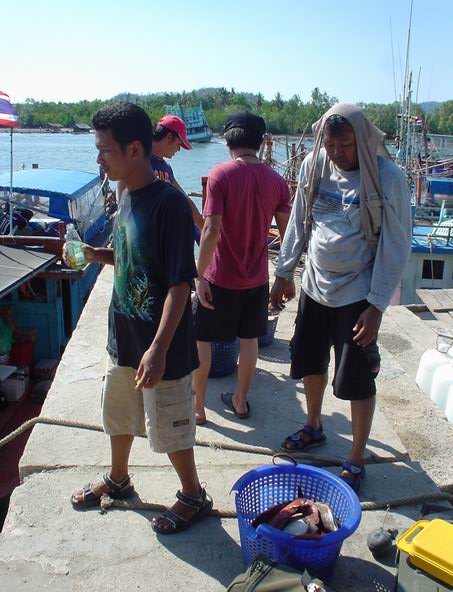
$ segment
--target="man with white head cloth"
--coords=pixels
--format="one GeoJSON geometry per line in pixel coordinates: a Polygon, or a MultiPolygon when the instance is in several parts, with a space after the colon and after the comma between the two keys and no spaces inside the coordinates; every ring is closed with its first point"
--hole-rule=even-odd
{"type": "Polygon", "coordinates": [[[281,448],[287,451],[305,451],[325,443],[321,417],[323,396],[327,385],[330,350],[334,346],[335,362],[333,393],[338,398],[351,401],[353,443],[348,459],[344,462],[341,477],[357,492],[365,475],[364,454],[373,419],[376,390],[375,381],[380,365],[377,337],[382,315],[398,286],[410,254],[411,242],[410,197],[404,175],[391,159],[384,145],[384,134],[372,124],[356,105],[336,104],[313,126],[314,148],[304,161],[301,169],[298,189],[275,272],[276,279],[270,296],[273,306],[280,306],[295,295],[293,273],[305,249],[306,259],[294,337],[291,343],[291,378],[303,379],[307,405],[307,420],[303,427],[283,441],[281,448]]]}

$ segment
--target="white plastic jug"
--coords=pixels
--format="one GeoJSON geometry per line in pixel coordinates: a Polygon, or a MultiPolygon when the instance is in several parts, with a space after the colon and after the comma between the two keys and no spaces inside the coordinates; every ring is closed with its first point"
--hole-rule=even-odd
{"type": "Polygon", "coordinates": [[[430,398],[444,413],[446,408],[449,390],[452,385],[453,387],[453,362],[449,362],[449,363],[438,366],[434,372],[433,377],[430,398]]]}
{"type": "Polygon", "coordinates": [[[448,394],[447,401],[445,409],[445,414],[447,418],[448,422],[453,424],[453,385],[448,389],[448,394]]]}
{"type": "Polygon", "coordinates": [[[436,344],[436,349],[428,350],[422,355],[416,376],[416,383],[426,395],[431,396],[432,383],[435,370],[453,360],[453,348],[451,347],[453,342],[453,336],[442,334],[438,334],[436,344]]]}

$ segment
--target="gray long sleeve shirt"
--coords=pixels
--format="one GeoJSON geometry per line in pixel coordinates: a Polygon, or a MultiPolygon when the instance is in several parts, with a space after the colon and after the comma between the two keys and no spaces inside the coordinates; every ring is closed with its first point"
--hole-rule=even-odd
{"type": "MultiPolygon", "coordinates": [[[[340,170],[329,160],[324,163],[319,191],[313,205],[313,223],[302,280],[302,288],[315,301],[331,307],[339,307],[365,299],[383,312],[388,305],[400,281],[411,252],[411,226],[410,197],[406,181],[400,169],[390,159],[379,159],[379,176],[384,199],[381,230],[377,248],[371,248],[362,229],[359,205],[360,170],[349,172],[340,170]]],[[[291,279],[302,255],[304,243],[304,226],[305,208],[303,192],[306,185],[311,157],[311,153],[305,160],[301,168],[298,188],[276,268],[275,276],[291,279]]]]}

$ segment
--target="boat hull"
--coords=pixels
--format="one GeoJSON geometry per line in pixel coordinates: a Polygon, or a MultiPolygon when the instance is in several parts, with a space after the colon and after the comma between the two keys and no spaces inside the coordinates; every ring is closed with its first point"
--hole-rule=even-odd
{"type": "Polygon", "coordinates": [[[209,143],[211,140],[213,136],[212,131],[211,133],[209,129],[207,132],[198,133],[190,134],[187,135],[189,142],[194,143],[209,143]]]}

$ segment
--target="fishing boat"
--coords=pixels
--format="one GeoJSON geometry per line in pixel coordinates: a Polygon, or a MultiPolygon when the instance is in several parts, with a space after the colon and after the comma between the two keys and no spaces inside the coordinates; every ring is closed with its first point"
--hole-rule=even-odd
{"type": "Polygon", "coordinates": [[[70,170],[45,169],[15,171],[11,188],[8,174],[0,175],[0,203],[3,202],[3,213],[0,209],[0,315],[2,307],[8,308],[16,326],[36,331],[31,360],[33,364],[42,359],[59,359],[75,327],[89,293],[95,282],[100,269],[99,264],[91,263],[81,270],[74,270],[67,267],[59,257],[63,244],[66,224],[71,223],[75,224],[82,240],[95,246],[105,245],[110,237],[113,210],[112,195],[107,188],[108,181],[97,174],[70,170]]]}
{"type": "MultiPolygon", "coordinates": [[[[60,258],[64,241],[65,227],[69,222],[75,224],[82,240],[94,246],[102,246],[108,243],[116,204],[106,178],[98,174],[69,170],[47,169],[33,169],[14,172],[11,179],[10,174],[0,175],[0,344],[4,345],[6,336],[12,343],[8,352],[0,350],[0,439],[26,420],[38,414],[63,352],[76,326],[88,296],[95,283],[101,267],[98,263],[91,263],[79,270],[69,269],[60,258]]],[[[0,480],[0,506],[19,482],[17,465],[26,441],[25,437],[0,453],[3,474],[0,480]]],[[[2,518],[0,510],[0,530],[2,518]]]]}
{"type": "Polygon", "coordinates": [[[165,106],[166,114],[175,115],[183,119],[186,125],[187,133],[187,137],[190,142],[206,143],[211,141],[213,134],[207,123],[201,104],[197,107],[191,108],[182,108],[178,103],[173,106],[165,106]]]}

